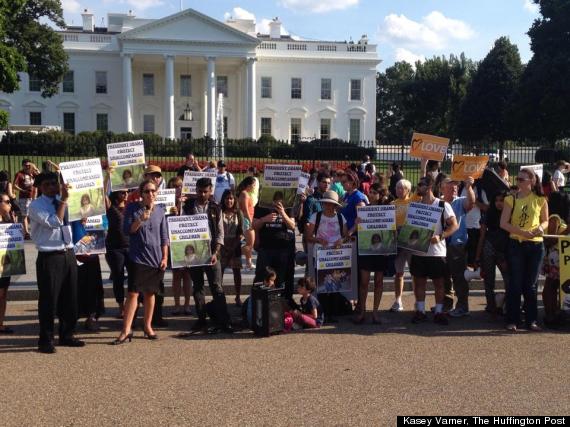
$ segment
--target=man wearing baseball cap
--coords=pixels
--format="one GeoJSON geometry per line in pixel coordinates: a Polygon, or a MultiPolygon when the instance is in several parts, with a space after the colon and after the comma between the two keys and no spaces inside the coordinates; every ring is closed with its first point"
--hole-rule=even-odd
{"type": "Polygon", "coordinates": [[[226,164],[223,160],[219,160],[217,164],[218,170],[214,194],[214,198],[217,204],[220,204],[222,196],[225,190],[231,190],[233,193],[235,190],[235,180],[232,174],[226,170],[226,164]]]}

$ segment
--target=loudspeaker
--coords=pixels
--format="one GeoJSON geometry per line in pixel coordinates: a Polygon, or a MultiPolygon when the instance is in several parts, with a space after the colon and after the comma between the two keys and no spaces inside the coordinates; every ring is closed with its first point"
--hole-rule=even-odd
{"type": "Polygon", "coordinates": [[[478,269],[474,271],[467,269],[464,272],[464,277],[467,282],[468,282],[475,279],[481,279],[481,271],[479,267],[478,269]]]}
{"type": "Polygon", "coordinates": [[[253,323],[252,327],[255,334],[259,336],[266,337],[272,334],[281,333],[284,329],[284,288],[270,288],[265,286],[253,284],[252,295],[253,323]]]}

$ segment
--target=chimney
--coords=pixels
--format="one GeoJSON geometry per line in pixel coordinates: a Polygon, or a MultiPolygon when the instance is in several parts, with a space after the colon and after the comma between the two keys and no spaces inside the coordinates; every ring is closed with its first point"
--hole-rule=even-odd
{"type": "Polygon", "coordinates": [[[95,23],[94,15],[87,10],[89,9],[84,9],[84,12],[80,15],[82,15],[83,23],[83,31],[92,32],[94,31],[95,23]]]}
{"type": "Polygon", "coordinates": [[[276,17],[269,23],[270,31],[270,38],[273,39],[280,39],[281,37],[281,29],[282,23],[280,22],[278,17],[276,17]]]}

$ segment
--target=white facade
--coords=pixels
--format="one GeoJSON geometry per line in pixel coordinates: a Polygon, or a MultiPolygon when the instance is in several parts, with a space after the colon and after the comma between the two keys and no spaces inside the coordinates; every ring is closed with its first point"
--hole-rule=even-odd
{"type": "Polygon", "coordinates": [[[283,140],[320,138],[323,131],[329,138],[375,140],[376,90],[376,67],[379,62],[375,47],[363,39],[359,43],[301,41],[280,35],[280,24],[277,20],[271,23],[271,35],[256,35],[253,21],[231,20],[224,24],[193,10],[189,9],[159,20],[146,20],[123,14],[109,14],[107,29],[95,28],[93,14],[83,13],[83,27],[71,27],[61,33],[73,76],[61,85],[59,93],[51,98],[42,98],[27,74],[21,74],[21,90],[13,94],[0,93],[0,107],[10,112],[10,125],[30,124],[53,125],[76,132],[106,129],[115,132],[153,132],[168,138],[214,136],[218,91],[227,82],[227,93],[223,105],[227,136],[231,138],[259,137],[263,132],[283,140]],[[192,111],[192,120],[183,120],[186,107],[192,111]]]}

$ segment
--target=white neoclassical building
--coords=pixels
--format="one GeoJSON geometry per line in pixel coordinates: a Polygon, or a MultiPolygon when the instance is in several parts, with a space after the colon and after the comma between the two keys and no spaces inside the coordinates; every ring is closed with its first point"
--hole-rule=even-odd
{"type": "Polygon", "coordinates": [[[270,34],[256,34],[254,21],[230,19],[223,23],[190,9],[159,19],[140,19],[130,14],[108,13],[106,28],[96,27],[94,14],[84,11],[82,27],[69,27],[61,33],[69,59],[70,70],[61,85],[59,93],[51,98],[41,98],[38,82],[31,76],[21,74],[21,90],[12,94],[0,93],[0,108],[9,111],[11,125],[56,125],[69,132],[108,130],[115,132],[151,132],[170,138],[184,138],[216,135],[217,124],[223,116],[224,131],[228,138],[258,137],[267,134],[283,140],[314,139],[374,140],[375,136],[376,84],[376,67],[379,62],[375,45],[369,44],[365,36],[357,42],[306,41],[282,35],[281,24],[277,18],[270,23],[270,34]],[[219,110],[220,94],[224,95],[219,110]]]}

